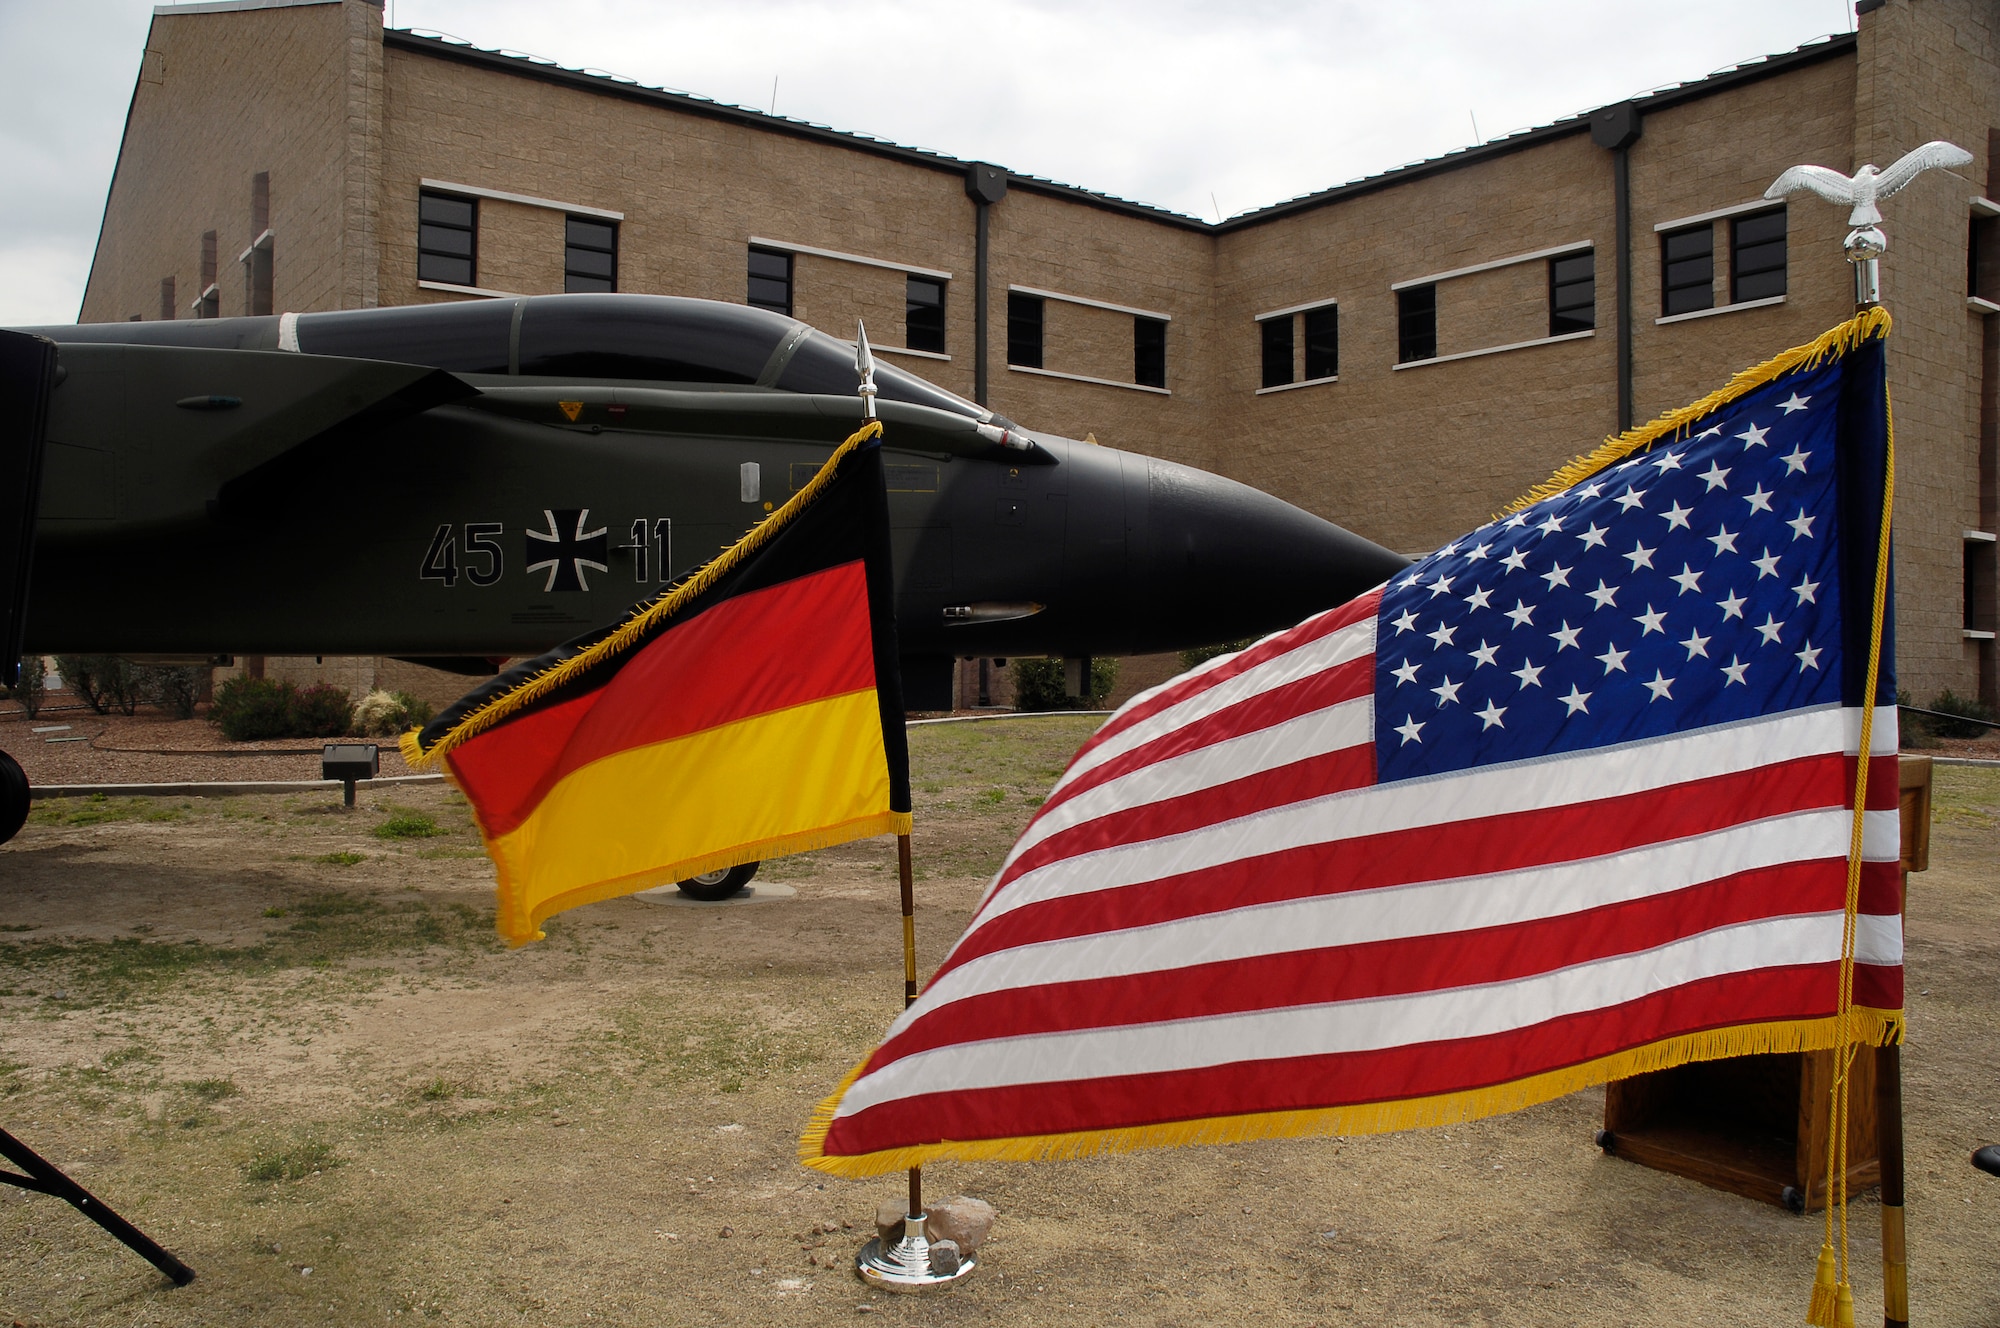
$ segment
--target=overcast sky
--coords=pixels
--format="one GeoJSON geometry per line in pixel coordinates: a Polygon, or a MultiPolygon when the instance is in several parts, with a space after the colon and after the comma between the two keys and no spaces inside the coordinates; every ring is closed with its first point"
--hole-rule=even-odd
{"type": "MultiPolygon", "coordinates": [[[[980,4],[906,0],[707,0],[389,0],[394,26],[436,32],[760,109],[778,113],[1137,199],[1213,220],[1457,148],[1853,28],[1849,0],[1234,0],[981,0],[980,4]]],[[[153,6],[140,0],[0,0],[0,326],[75,319],[153,6]]]]}

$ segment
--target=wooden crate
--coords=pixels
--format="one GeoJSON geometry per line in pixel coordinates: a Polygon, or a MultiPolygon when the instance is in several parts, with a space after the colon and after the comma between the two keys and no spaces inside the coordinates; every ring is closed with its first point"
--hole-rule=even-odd
{"type": "MultiPolygon", "coordinates": [[[[1823,1207],[1834,1051],[1749,1056],[1697,1063],[1608,1083],[1601,1146],[1618,1157],[1802,1212],[1823,1207]]],[[[1856,1057],[1848,1085],[1848,1187],[1851,1194],[1880,1182],[1874,1056],[1865,1051],[1856,1057]]],[[[1932,763],[1928,756],[1901,759],[1902,869],[1906,894],[1909,872],[1928,868],[1932,763]]]]}

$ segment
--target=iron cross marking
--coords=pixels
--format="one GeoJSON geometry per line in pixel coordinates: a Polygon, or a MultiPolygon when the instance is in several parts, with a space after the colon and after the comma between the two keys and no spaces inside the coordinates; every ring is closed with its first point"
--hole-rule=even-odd
{"type": "Polygon", "coordinates": [[[588,592],[586,569],[608,573],[609,544],[607,528],[586,530],[590,509],[543,509],[548,525],[547,533],[526,530],[525,556],[526,570],[530,573],[547,570],[545,592],[588,592]]]}

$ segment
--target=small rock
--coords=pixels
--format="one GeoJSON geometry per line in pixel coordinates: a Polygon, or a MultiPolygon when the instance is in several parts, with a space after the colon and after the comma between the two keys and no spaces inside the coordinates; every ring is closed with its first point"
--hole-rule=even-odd
{"type": "Polygon", "coordinates": [[[997,1214],[993,1206],[985,1201],[967,1196],[958,1196],[939,1204],[933,1205],[927,1211],[926,1232],[932,1241],[950,1241],[967,1255],[975,1252],[988,1236],[997,1214]]]}
{"type": "Polygon", "coordinates": [[[729,1238],[736,1234],[732,1225],[724,1225],[719,1232],[719,1238],[729,1238]]]}
{"type": "Polygon", "coordinates": [[[875,1226],[882,1243],[886,1246],[901,1240],[904,1234],[905,1202],[899,1199],[889,1199],[879,1202],[875,1218],[875,1226]]]}
{"type": "Polygon", "coordinates": [[[961,1264],[960,1246],[955,1242],[948,1239],[929,1243],[929,1259],[932,1272],[939,1276],[950,1276],[958,1272],[961,1264]]]}
{"type": "Polygon", "coordinates": [[[839,1231],[842,1225],[831,1221],[826,1221],[819,1224],[819,1229],[822,1234],[833,1234],[839,1231]]]}

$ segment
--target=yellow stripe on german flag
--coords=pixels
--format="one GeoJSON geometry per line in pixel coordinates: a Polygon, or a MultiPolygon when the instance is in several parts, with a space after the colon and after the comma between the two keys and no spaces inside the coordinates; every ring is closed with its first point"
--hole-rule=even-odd
{"type": "Polygon", "coordinates": [[[442,759],[472,807],[498,871],[498,930],[513,945],[541,938],[540,923],[559,911],[714,870],[874,835],[909,832],[909,794],[894,634],[880,450],[871,427],[839,448],[813,483],[736,547],[663,599],[638,607],[626,621],[524,664],[467,697],[405,743],[421,762],[442,759]]]}

